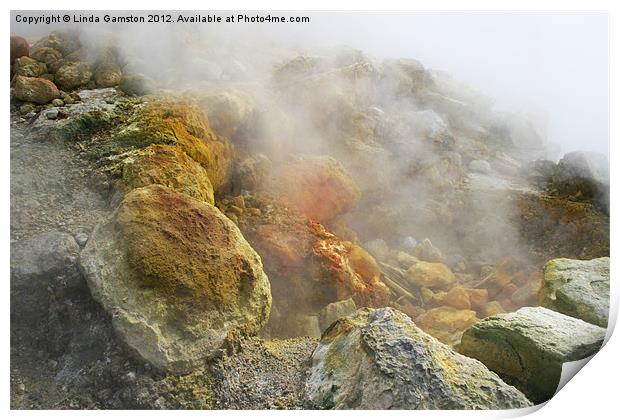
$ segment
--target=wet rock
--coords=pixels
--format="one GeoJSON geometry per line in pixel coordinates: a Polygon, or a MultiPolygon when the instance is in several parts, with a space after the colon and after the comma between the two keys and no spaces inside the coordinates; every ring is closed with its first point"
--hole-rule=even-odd
{"type": "Polygon", "coordinates": [[[482,363],[458,354],[423,332],[405,315],[391,308],[376,309],[361,309],[351,316],[337,321],[324,334],[313,354],[310,372],[306,382],[306,393],[312,408],[335,409],[494,409],[527,407],[532,404],[518,390],[506,384],[495,374],[489,371],[482,363]]]}
{"type": "Polygon", "coordinates": [[[290,203],[311,219],[324,223],[331,221],[337,216],[346,212],[355,206],[360,198],[360,191],[338,162],[331,158],[323,156],[305,156],[287,164],[279,170],[273,188],[280,193],[290,203]]]}
{"type": "Polygon", "coordinates": [[[28,56],[29,54],[29,45],[27,41],[23,37],[17,36],[10,36],[10,61],[12,65],[15,60],[21,57],[28,56]]]}
{"type": "Polygon", "coordinates": [[[434,246],[428,238],[426,238],[419,243],[418,243],[413,251],[413,256],[419,259],[424,261],[438,263],[443,262],[444,258],[443,254],[438,248],[434,246]]]}
{"type": "Polygon", "coordinates": [[[13,81],[13,91],[16,99],[26,102],[33,102],[39,104],[44,104],[60,97],[60,93],[55,84],[45,79],[20,76],[16,76],[13,81]]]}
{"type": "Polygon", "coordinates": [[[540,291],[540,301],[541,305],[551,309],[602,327],[606,327],[608,322],[610,295],[610,261],[608,257],[589,260],[555,259],[548,262],[544,269],[543,287],[540,291]]]}
{"type": "Polygon", "coordinates": [[[142,96],[147,95],[155,91],[155,83],[152,79],[147,76],[140,74],[134,74],[132,75],[123,75],[123,76],[120,82],[119,87],[122,91],[129,95],[138,96],[142,96]]]}
{"type": "Polygon", "coordinates": [[[476,312],[468,309],[458,309],[447,306],[442,306],[431,309],[416,319],[416,323],[422,330],[436,338],[442,342],[451,346],[455,346],[460,342],[463,332],[477,322],[476,312]]]}
{"type": "Polygon", "coordinates": [[[96,228],[81,255],[81,264],[93,296],[112,317],[113,325],[120,337],[150,363],[159,368],[178,373],[187,373],[220,348],[227,338],[236,334],[256,334],[267,321],[271,305],[270,287],[259,257],[245,240],[237,228],[213,206],[160,185],[152,185],[131,191],[111,216],[96,228]]]}
{"type": "Polygon", "coordinates": [[[498,374],[507,382],[518,388],[536,404],[546,401],[554,395],[560,379],[563,363],[583,359],[597,352],[601,346],[605,335],[605,329],[542,307],[524,307],[515,312],[497,315],[480,321],[463,334],[459,350],[465,355],[476,358],[498,374]]]}
{"type": "Polygon", "coordinates": [[[441,263],[435,263],[420,261],[409,268],[409,269],[406,273],[406,278],[412,285],[420,287],[441,288],[445,288],[454,283],[456,279],[449,267],[441,263]]]}
{"type": "Polygon", "coordinates": [[[469,163],[468,167],[470,171],[479,173],[483,174],[487,174],[491,173],[491,168],[490,163],[484,160],[473,160],[469,163]]]}
{"type": "Polygon", "coordinates": [[[81,62],[70,62],[61,66],[55,73],[55,83],[57,83],[59,87],[65,90],[70,90],[87,84],[90,80],[92,76],[92,72],[89,64],[81,62]]]}
{"type": "Polygon", "coordinates": [[[122,179],[123,188],[127,191],[136,188],[157,184],[165,186],[210,204],[214,204],[214,196],[213,187],[205,169],[189,157],[178,146],[158,145],[153,145],[131,154],[123,160],[122,171],[122,179]]]}
{"type": "Polygon", "coordinates": [[[323,308],[319,313],[320,330],[323,331],[329,327],[333,322],[339,319],[351,315],[358,309],[353,299],[349,298],[349,299],[337,302],[330,303],[323,308]]]}
{"type": "Polygon", "coordinates": [[[13,65],[13,70],[14,74],[27,77],[38,77],[48,72],[46,64],[41,63],[34,59],[26,56],[16,59],[13,65]]]}

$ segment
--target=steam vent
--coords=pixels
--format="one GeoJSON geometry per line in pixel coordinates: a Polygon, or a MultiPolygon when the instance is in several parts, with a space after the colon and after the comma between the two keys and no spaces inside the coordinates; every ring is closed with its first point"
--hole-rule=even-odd
{"type": "Polygon", "coordinates": [[[194,32],[182,25],[160,30],[161,39],[86,25],[34,34],[14,30],[10,39],[11,277],[11,409],[512,409],[532,406],[551,399],[558,385],[562,363],[590,357],[601,348],[609,318],[609,159],[603,155],[554,147],[537,121],[497,109],[493,99],[448,73],[411,58],[386,58],[351,47],[279,49],[258,40],[226,38],[214,31],[194,32]]]}

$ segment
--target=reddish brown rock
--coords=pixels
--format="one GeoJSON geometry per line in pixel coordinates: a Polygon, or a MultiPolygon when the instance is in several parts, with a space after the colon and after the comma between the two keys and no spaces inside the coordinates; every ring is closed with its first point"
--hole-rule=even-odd
{"type": "Polygon", "coordinates": [[[10,36],[10,59],[11,65],[18,58],[29,55],[29,45],[27,41],[23,37],[17,36],[10,36]]]}
{"type": "Polygon", "coordinates": [[[26,102],[33,102],[39,104],[44,104],[60,97],[60,92],[54,83],[48,80],[41,78],[28,77],[20,76],[16,76],[13,81],[14,95],[16,99],[26,102]]]}

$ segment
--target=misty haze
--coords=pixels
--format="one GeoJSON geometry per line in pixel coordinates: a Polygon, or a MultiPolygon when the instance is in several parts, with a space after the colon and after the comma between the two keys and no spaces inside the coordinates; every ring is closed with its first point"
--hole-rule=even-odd
{"type": "Polygon", "coordinates": [[[608,17],[605,13],[272,12],[279,22],[226,23],[231,15],[263,20],[268,13],[244,12],[12,11],[11,28],[11,408],[132,409],[503,409],[528,407],[549,400],[556,390],[563,364],[598,352],[606,332],[609,308],[609,148],[608,17]],[[216,15],[220,23],[179,23],[216,15]],[[71,23],[44,23],[66,14],[74,17],[71,23]]]}

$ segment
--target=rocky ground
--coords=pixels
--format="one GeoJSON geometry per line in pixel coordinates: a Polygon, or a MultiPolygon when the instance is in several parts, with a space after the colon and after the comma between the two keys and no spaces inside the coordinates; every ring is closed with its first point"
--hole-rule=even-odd
{"type": "Polygon", "coordinates": [[[324,57],[293,56],[278,64],[260,91],[223,61],[221,75],[209,74],[190,91],[137,71],[139,62],[116,44],[87,48],[76,33],[54,33],[34,42],[11,37],[11,406],[15,408],[291,409],[302,408],[517,408],[546,400],[553,394],[559,363],[590,355],[600,347],[607,322],[609,278],[608,162],[595,155],[575,152],[556,162],[544,159],[547,145],[530,123],[494,112],[488,99],[443,73],[426,69],[415,60],[376,61],[349,48],[324,57]],[[535,364],[540,360],[552,360],[546,370],[535,364]]]}

